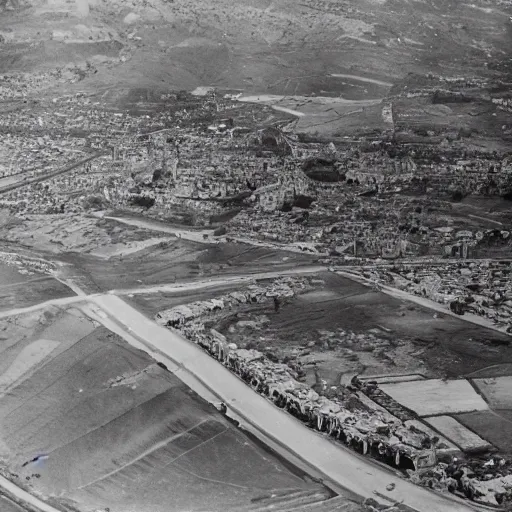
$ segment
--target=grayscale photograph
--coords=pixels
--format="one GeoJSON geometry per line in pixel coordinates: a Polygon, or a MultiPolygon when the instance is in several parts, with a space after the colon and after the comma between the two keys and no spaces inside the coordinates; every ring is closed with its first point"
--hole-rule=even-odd
{"type": "Polygon", "coordinates": [[[0,512],[512,512],[512,0],[0,0],[0,512]]]}

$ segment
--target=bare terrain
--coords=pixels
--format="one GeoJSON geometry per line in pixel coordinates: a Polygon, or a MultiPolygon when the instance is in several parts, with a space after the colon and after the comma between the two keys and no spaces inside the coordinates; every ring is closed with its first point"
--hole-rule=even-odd
{"type": "Polygon", "coordinates": [[[0,509],[10,512],[236,512],[377,512],[459,512],[508,508],[512,502],[512,280],[512,154],[511,91],[512,5],[510,0],[478,0],[468,3],[445,0],[220,0],[213,3],[202,0],[0,0],[0,478],[0,509]]]}
{"type": "Polygon", "coordinates": [[[9,466],[9,475],[23,487],[67,510],[113,507],[124,509],[135,504],[138,510],[154,511],[192,507],[198,510],[241,510],[250,499],[263,499],[271,491],[284,495],[314,494],[328,498],[329,493],[289,468],[246,436],[170,373],[156,364],[145,353],[133,348],[75,308],[64,310],[49,308],[29,315],[2,319],[3,328],[0,408],[2,412],[2,461],[9,466]]]}

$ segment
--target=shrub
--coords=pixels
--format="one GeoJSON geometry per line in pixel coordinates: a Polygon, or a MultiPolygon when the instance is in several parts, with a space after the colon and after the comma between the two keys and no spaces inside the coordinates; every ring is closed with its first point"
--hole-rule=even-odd
{"type": "Polygon", "coordinates": [[[133,195],[129,202],[133,205],[143,207],[148,209],[155,205],[155,199],[151,197],[142,195],[137,195],[139,196],[134,196],[133,195]]]}
{"type": "Polygon", "coordinates": [[[103,209],[104,207],[107,202],[104,196],[97,194],[99,195],[93,195],[89,196],[84,199],[83,204],[84,209],[93,209],[97,210],[99,209],[103,209]]]}

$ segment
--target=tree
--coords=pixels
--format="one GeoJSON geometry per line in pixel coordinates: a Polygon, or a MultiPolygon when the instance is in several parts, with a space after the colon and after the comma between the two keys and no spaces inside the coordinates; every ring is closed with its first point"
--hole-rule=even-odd
{"type": "Polygon", "coordinates": [[[152,207],[155,203],[155,199],[151,197],[142,195],[138,195],[140,196],[133,196],[130,201],[132,205],[140,206],[148,209],[152,207]]]}

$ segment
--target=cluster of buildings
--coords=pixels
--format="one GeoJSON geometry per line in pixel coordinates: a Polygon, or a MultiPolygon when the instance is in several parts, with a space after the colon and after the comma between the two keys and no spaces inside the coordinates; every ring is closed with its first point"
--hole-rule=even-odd
{"type": "Polygon", "coordinates": [[[0,166],[0,178],[17,175],[30,178],[41,172],[47,172],[57,166],[61,166],[85,155],[83,150],[85,143],[83,139],[67,136],[57,136],[53,139],[48,135],[44,135],[33,138],[17,134],[6,133],[2,138],[2,146],[0,150],[1,161],[0,166]]]}
{"type": "Polygon", "coordinates": [[[456,229],[440,231],[425,212],[445,193],[482,193],[505,189],[512,161],[493,153],[486,154],[461,148],[434,148],[418,145],[396,148],[392,143],[377,141],[343,149],[343,145],[308,143],[276,127],[261,129],[261,124],[271,111],[266,107],[238,103],[211,93],[203,97],[166,98],[157,112],[122,111],[110,108],[82,94],[54,98],[50,103],[8,112],[0,119],[0,129],[9,132],[7,153],[17,155],[13,166],[5,157],[0,172],[20,180],[62,167],[83,155],[99,150],[108,150],[111,157],[100,159],[67,174],[2,195],[0,204],[20,212],[54,212],[65,204],[74,211],[82,211],[91,205],[138,210],[149,216],[164,218],[179,210],[190,224],[207,226],[225,222],[230,236],[307,246],[310,251],[335,257],[379,257],[395,259],[408,256],[431,255],[461,258],[475,257],[478,234],[456,229]],[[314,158],[326,160],[335,181],[325,181],[305,171],[307,163],[314,158]]]}
{"type": "Polygon", "coordinates": [[[59,175],[47,180],[18,187],[0,195],[0,206],[9,209],[11,213],[28,214],[81,213],[93,206],[108,206],[102,194],[104,188],[105,176],[110,168],[110,157],[101,156],[96,159],[81,165],[68,172],[59,175]]]}
{"type": "Polygon", "coordinates": [[[474,260],[465,262],[430,262],[426,261],[414,264],[401,263],[386,267],[375,266],[361,273],[366,277],[422,297],[426,297],[441,304],[451,304],[455,301],[463,306],[456,310],[462,313],[467,312],[475,314],[491,320],[496,326],[504,328],[512,328],[512,261],[474,260]]]}
{"type": "Polygon", "coordinates": [[[55,70],[50,71],[35,73],[11,73],[3,75],[0,84],[0,101],[5,101],[22,100],[26,98],[30,98],[38,95],[43,90],[57,83],[60,73],[55,70]]]}
{"type": "Polygon", "coordinates": [[[308,385],[299,381],[296,367],[277,360],[271,360],[259,350],[239,347],[216,330],[206,328],[205,324],[214,317],[244,305],[292,296],[307,288],[307,284],[298,278],[277,281],[265,287],[252,287],[213,299],[175,307],[156,315],[157,321],[166,327],[179,329],[189,339],[198,344],[212,356],[236,374],[256,391],[313,429],[326,434],[359,452],[407,472],[417,483],[493,505],[505,502],[512,498],[509,486],[512,475],[510,464],[503,460],[499,470],[488,469],[485,475],[465,461],[456,459],[456,450],[423,424],[415,415],[388,396],[372,381],[361,381],[355,376],[348,385],[340,387],[334,392],[330,389],[314,390],[308,385]]]}

